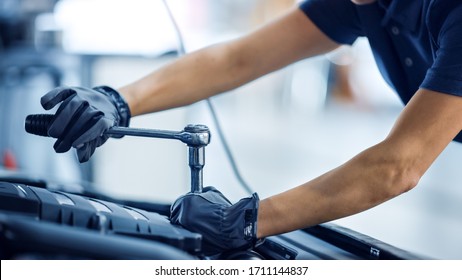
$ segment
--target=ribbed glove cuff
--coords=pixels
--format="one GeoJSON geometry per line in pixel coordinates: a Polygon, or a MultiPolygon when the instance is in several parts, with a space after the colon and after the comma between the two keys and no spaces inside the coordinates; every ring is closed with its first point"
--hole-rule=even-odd
{"type": "Polygon", "coordinates": [[[102,93],[110,97],[115,105],[118,112],[120,118],[119,121],[118,126],[121,126],[128,127],[130,122],[131,114],[129,107],[127,103],[120,93],[108,86],[100,86],[93,88],[93,89],[102,93]]]}

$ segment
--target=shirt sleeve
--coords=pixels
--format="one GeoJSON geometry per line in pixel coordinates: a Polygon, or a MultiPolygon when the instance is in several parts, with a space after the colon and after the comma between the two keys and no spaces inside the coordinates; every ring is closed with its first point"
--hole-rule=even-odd
{"type": "Polygon", "coordinates": [[[462,3],[453,0],[452,7],[444,7],[445,12],[440,12],[443,10],[436,7],[432,10],[435,15],[431,18],[433,23],[430,27],[430,32],[436,47],[434,60],[433,64],[427,73],[421,87],[436,91],[455,95],[462,96],[462,3]]]}
{"type": "Polygon", "coordinates": [[[312,20],[316,26],[332,40],[340,44],[346,44],[351,45],[359,36],[363,36],[363,34],[358,15],[357,16],[356,5],[349,0],[306,0],[300,4],[300,8],[310,20],[312,20]]]}

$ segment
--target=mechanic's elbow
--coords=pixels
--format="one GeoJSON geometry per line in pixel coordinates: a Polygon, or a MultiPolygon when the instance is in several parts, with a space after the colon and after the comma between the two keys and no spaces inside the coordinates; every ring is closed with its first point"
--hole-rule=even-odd
{"type": "Polygon", "coordinates": [[[397,149],[395,145],[388,141],[384,141],[372,147],[361,154],[359,158],[364,166],[365,170],[370,170],[369,176],[372,176],[373,187],[371,188],[373,203],[380,203],[398,196],[411,190],[416,187],[421,177],[423,176],[422,169],[418,163],[418,157],[414,156],[401,149],[397,149]]]}
{"type": "Polygon", "coordinates": [[[391,199],[409,191],[416,187],[421,177],[419,173],[411,168],[396,167],[390,171],[389,175],[390,175],[386,189],[386,193],[385,195],[387,199],[391,199]]]}

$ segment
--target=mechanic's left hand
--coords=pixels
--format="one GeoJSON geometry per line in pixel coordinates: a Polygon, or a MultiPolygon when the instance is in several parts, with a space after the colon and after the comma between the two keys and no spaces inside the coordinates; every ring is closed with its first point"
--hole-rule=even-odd
{"type": "MultiPolygon", "coordinates": [[[[57,139],[54,145],[55,151],[59,153],[67,152],[72,147],[76,148],[78,157],[80,162],[85,162],[89,160],[95,149],[105,143],[109,137],[103,133],[114,125],[128,127],[130,119],[130,110],[127,104],[119,92],[107,86],[102,86],[93,88],[73,87],[63,87],[56,88],[41,97],[41,103],[44,109],[49,110],[60,104],[53,120],[48,129],[48,135],[57,139]]],[[[117,136],[110,136],[114,138],[121,138],[117,136]]]]}
{"type": "Polygon", "coordinates": [[[207,255],[212,255],[231,250],[246,249],[254,247],[257,240],[256,236],[257,228],[257,218],[259,203],[259,196],[255,193],[250,197],[242,199],[233,205],[223,194],[213,187],[205,187],[202,193],[189,193],[179,198],[172,204],[170,216],[171,223],[180,225],[189,230],[202,234],[203,238],[203,252],[207,255]]]}

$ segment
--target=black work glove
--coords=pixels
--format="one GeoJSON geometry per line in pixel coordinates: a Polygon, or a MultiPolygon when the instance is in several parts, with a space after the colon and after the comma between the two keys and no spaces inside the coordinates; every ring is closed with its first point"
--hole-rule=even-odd
{"type": "Polygon", "coordinates": [[[171,207],[170,219],[171,223],[180,225],[187,229],[200,234],[203,236],[203,252],[207,255],[213,255],[227,251],[234,250],[242,250],[252,248],[256,245],[257,241],[256,235],[257,229],[257,217],[259,205],[259,196],[255,193],[250,197],[242,199],[233,205],[223,194],[213,187],[205,187],[202,193],[189,193],[177,199],[171,207]]]}
{"type": "Polygon", "coordinates": [[[115,126],[128,126],[130,118],[130,111],[127,104],[119,93],[110,87],[104,86],[91,89],[79,87],[59,87],[49,92],[41,98],[41,103],[44,109],[49,110],[61,103],[48,130],[48,135],[57,139],[53,147],[57,153],[63,153],[68,151],[72,147],[76,148],[78,156],[80,162],[87,162],[97,147],[101,146],[109,137],[103,134],[108,128],[115,126]]]}

